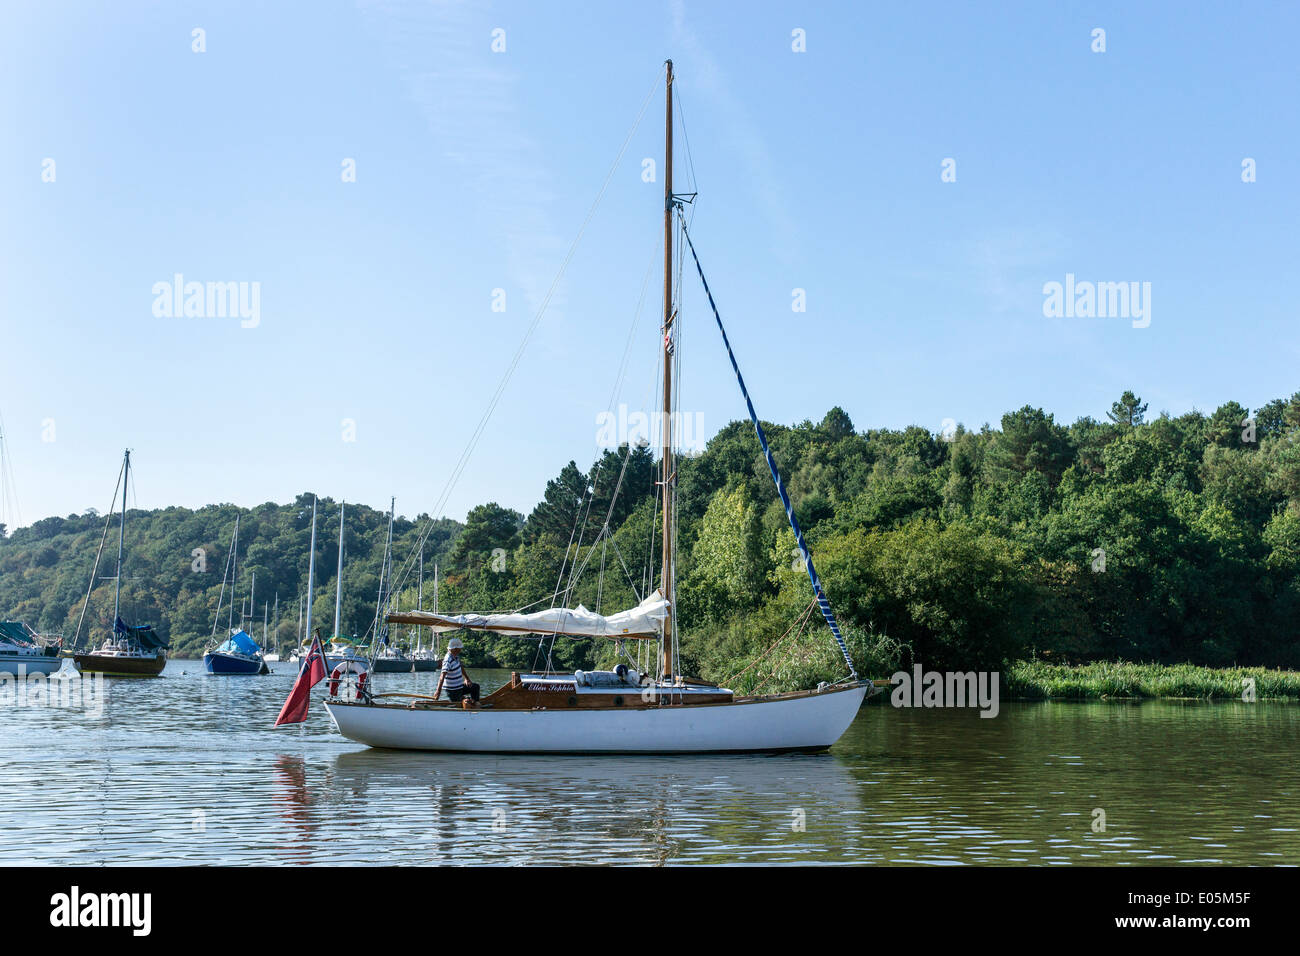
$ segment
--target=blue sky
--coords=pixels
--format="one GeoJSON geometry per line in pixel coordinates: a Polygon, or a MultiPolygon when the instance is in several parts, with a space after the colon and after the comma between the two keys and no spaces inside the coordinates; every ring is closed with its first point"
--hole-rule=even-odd
{"type": "MultiPolygon", "coordinates": [[[[596,452],[596,416],[611,403],[653,408],[662,184],[642,182],[642,158],[662,155],[661,61],[674,58],[695,180],[694,237],[761,416],[792,424],[841,404],[860,428],[990,422],[1028,402],[1067,420],[1101,414],[1126,387],[1173,414],[1234,399],[1252,408],[1300,389],[1296,222],[1300,222],[1300,81],[1292,50],[1300,19],[1296,5],[968,4],[622,3],[393,3],[6,3],[0,15],[0,402],[22,521],[107,506],[122,447],[134,449],[139,507],[283,501],[306,489],[411,514],[432,510],[648,95],[651,101],[472,458],[440,511],[456,518],[486,499],[528,511],[565,461],[588,465],[596,452]],[[1151,283],[1151,323],[1043,316],[1044,282],[1078,280],[1151,283]],[[155,317],[153,286],[179,273],[188,281],[260,283],[260,319],[155,317]],[[792,289],[806,289],[807,312],[792,312],[792,289]],[[1257,182],[1242,183],[1244,158],[1256,160],[1257,182]],[[944,159],[956,160],[956,182],[940,181],[944,159]],[[791,51],[793,29],[806,31],[806,52],[791,51]],[[1106,52],[1092,52],[1094,28],[1106,30],[1106,52]],[[493,289],[505,289],[505,312],[492,311],[493,289]],[[193,29],[204,29],[205,53],[193,53],[193,29]],[[616,374],[632,328],[627,376],[616,374]],[[340,176],[347,158],[356,161],[356,183],[340,176]]],[[[685,282],[681,405],[713,432],[745,411],[697,283],[685,282]]],[[[677,187],[691,180],[679,126],[677,187]]]]}

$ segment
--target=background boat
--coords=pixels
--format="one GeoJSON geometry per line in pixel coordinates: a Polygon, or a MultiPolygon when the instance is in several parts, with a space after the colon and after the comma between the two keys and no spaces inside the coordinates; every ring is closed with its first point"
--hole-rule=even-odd
{"type": "Polygon", "coordinates": [[[114,614],[112,632],[96,649],[76,654],[83,622],[89,605],[113,509],[109,511],[100,545],[92,569],[91,578],[73,639],[73,660],[82,671],[103,673],[108,676],[158,676],[165,666],[168,643],[148,625],[130,626],[121,617],[121,588],[124,553],[124,537],[127,492],[130,478],[130,449],[124,452],[123,463],[114,497],[114,505],[117,499],[117,487],[121,490],[122,502],[119,523],[119,538],[114,590],[114,614]]]}
{"type": "Polygon", "coordinates": [[[385,647],[371,658],[370,667],[375,673],[410,673],[415,671],[415,662],[413,658],[407,655],[401,647],[385,647]]]}
{"type": "Polygon", "coordinates": [[[83,653],[73,654],[72,660],[84,672],[96,672],[109,676],[130,677],[159,675],[165,666],[167,646],[149,625],[130,627],[119,616],[115,623],[113,636],[105,639],[99,647],[83,653]]]}
{"type": "MultiPolygon", "coordinates": [[[[205,670],[212,675],[254,675],[270,673],[262,654],[262,649],[242,627],[245,616],[241,604],[241,627],[233,627],[233,601],[237,584],[239,519],[237,515],[233,531],[213,625],[214,639],[224,597],[227,575],[231,580],[231,599],[228,609],[228,639],[205,652],[203,659],[205,670]]],[[[255,589],[256,576],[254,572],[250,589],[249,604],[251,608],[255,589]]],[[[266,624],[264,612],[264,638],[266,624]]]]}
{"type": "MultiPolygon", "coordinates": [[[[424,627],[417,627],[415,633],[415,649],[411,652],[412,672],[435,672],[441,669],[441,659],[439,655],[437,632],[433,632],[431,636],[432,647],[424,648],[424,627]]],[[[418,560],[417,610],[422,610],[423,563],[423,544],[421,544],[418,560]]],[[[433,609],[436,613],[438,609],[438,566],[435,562],[433,609]]]]}
{"type": "Polygon", "coordinates": [[[264,672],[265,666],[259,645],[243,629],[235,629],[230,635],[227,640],[217,647],[205,653],[203,660],[205,668],[210,674],[221,675],[255,675],[264,672]]]}
{"type": "MultiPolygon", "coordinates": [[[[305,636],[310,635],[319,638],[319,629],[312,630],[312,601],[314,590],[314,578],[316,543],[316,527],[318,500],[314,498],[312,512],[308,565],[308,580],[304,604],[305,608],[304,643],[289,658],[301,668],[310,653],[310,639],[305,636]]],[[[345,660],[364,660],[350,640],[337,634],[340,613],[343,530],[343,510],[340,511],[340,543],[339,572],[336,587],[335,636],[330,642],[325,656],[327,670],[331,671],[345,660]]]]}
{"type": "Polygon", "coordinates": [[[48,675],[61,669],[63,660],[56,645],[44,641],[21,621],[2,621],[0,625],[0,673],[16,675],[41,673],[48,675]]]}
{"type": "Polygon", "coordinates": [[[279,662],[281,658],[277,644],[277,637],[279,624],[278,611],[278,591],[275,596],[275,603],[272,615],[273,623],[268,637],[265,624],[262,643],[263,651],[263,660],[268,663],[279,662]]]}
{"type": "Polygon", "coordinates": [[[412,654],[412,672],[434,672],[441,669],[441,660],[436,651],[431,649],[417,648],[412,654]]]}
{"type": "MultiPolygon", "coordinates": [[[[423,647],[423,627],[416,627],[409,631],[406,644],[394,644],[387,620],[378,609],[385,606],[385,584],[391,585],[392,563],[392,527],[395,511],[395,499],[390,503],[389,530],[381,571],[376,618],[373,628],[377,636],[370,662],[371,670],[377,673],[406,673],[437,672],[442,665],[437,651],[437,640],[435,631],[432,649],[423,647]]],[[[423,591],[423,548],[421,546],[418,563],[417,594],[416,611],[422,609],[423,591]]],[[[437,608],[437,568],[435,564],[434,607],[437,608]]]]}

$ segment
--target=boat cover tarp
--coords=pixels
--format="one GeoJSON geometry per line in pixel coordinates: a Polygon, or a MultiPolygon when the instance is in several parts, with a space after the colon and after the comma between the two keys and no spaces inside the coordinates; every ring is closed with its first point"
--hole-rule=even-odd
{"type": "Polygon", "coordinates": [[[21,646],[38,646],[24,623],[15,621],[2,621],[0,625],[0,641],[21,646]]]}
{"type": "Polygon", "coordinates": [[[580,605],[577,609],[553,608],[531,613],[449,614],[415,610],[390,613],[387,618],[388,623],[411,624],[429,627],[438,632],[472,629],[505,634],[529,634],[626,639],[657,639],[668,612],[668,600],[657,590],[634,608],[611,615],[597,614],[580,605]]]}
{"type": "Polygon", "coordinates": [[[115,634],[137,641],[143,650],[169,649],[169,644],[154,631],[151,625],[147,625],[135,627],[129,626],[118,615],[113,629],[115,634]]]}
{"type": "Polygon", "coordinates": [[[233,632],[225,642],[216,648],[217,652],[226,653],[238,653],[250,656],[254,656],[260,653],[260,648],[254,640],[243,630],[238,630],[233,632]]]}

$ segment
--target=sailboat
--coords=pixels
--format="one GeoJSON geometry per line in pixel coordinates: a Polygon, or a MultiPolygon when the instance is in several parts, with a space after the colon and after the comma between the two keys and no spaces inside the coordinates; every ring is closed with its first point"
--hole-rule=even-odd
{"type": "MultiPolygon", "coordinates": [[[[328,644],[328,649],[325,657],[327,669],[331,671],[344,661],[364,662],[350,639],[339,634],[341,615],[341,579],[343,563],[343,538],[345,509],[341,505],[339,535],[339,555],[336,582],[334,633],[328,644]]],[[[312,607],[314,591],[314,575],[316,544],[316,528],[318,501],[314,499],[312,512],[307,591],[300,607],[300,620],[302,616],[302,604],[306,607],[305,623],[302,628],[302,643],[292,654],[290,660],[299,664],[300,668],[309,655],[312,632],[312,607]]]]}
{"type": "Polygon", "coordinates": [[[278,614],[278,590],[275,596],[274,608],[272,615],[273,623],[268,637],[264,625],[263,648],[263,660],[268,663],[279,662],[281,658],[278,650],[277,639],[279,621],[278,614]]]}
{"type": "Polygon", "coordinates": [[[16,621],[0,621],[0,674],[19,676],[24,676],[38,673],[48,675],[61,669],[63,660],[60,656],[58,644],[43,639],[24,623],[16,621]]]}
{"type": "MultiPolygon", "coordinates": [[[[424,627],[416,626],[416,644],[411,656],[413,672],[433,672],[441,669],[441,660],[439,656],[436,635],[430,648],[425,648],[423,642],[424,627]]],[[[417,610],[422,610],[423,560],[423,547],[421,546],[419,557],[419,573],[417,589],[417,610]]],[[[433,611],[438,611],[438,566],[435,562],[433,611]]]]}
{"type": "Polygon", "coordinates": [[[308,654],[308,646],[304,639],[303,620],[303,595],[300,593],[298,603],[298,620],[295,638],[296,642],[289,655],[289,662],[298,663],[308,654]]]}
{"type": "Polygon", "coordinates": [[[93,589],[108,529],[107,520],[92,570],[90,582],[73,641],[73,661],[84,672],[96,672],[111,676],[158,676],[165,666],[168,643],[155,633],[151,625],[133,626],[126,624],[121,615],[121,591],[127,490],[130,478],[130,449],[125,451],[119,482],[122,494],[117,561],[114,591],[114,609],[112,631],[97,648],[76,654],[82,626],[93,589]]]}
{"type": "Polygon", "coordinates": [[[623,643],[656,643],[656,673],[643,673],[622,663],[614,671],[518,674],[475,707],[412,694],[381,695],[358,687],[325,701],[334,726],[345,737],[377,748],[502,753],[681,753],[818,751],[828,748],[847,730],[872,686],[860,679],[822,587],[691,241],[681,204],[688,198],[672,193],[673,68],[666,62],[663,343],[663,411],[661,471],[662,503],[662,565],[658,587],[635,607],[609,616],[565,605],[531,613],[449,614],[421,610],[388,612],[387,622],[428,626],[434,633],[482,631],[501,635],[611,639],[623,643]],[[673,284],[673,239],[676,226],[689,247],[809,577],[816,601],[843,656],[848,676],[835,684],[823,683],[814,689],[766,696],[736,696],[731,689],[683,677],[678,669],[674,551],[676,475],[671,426],[674,409],[673,373],[677,334],[673,284]]]}
{"type": "MultiPolygon", "coordinates": [[[[244,615],[241,604],[241,625],[237,628],[233,626],[233,603],[238,581],[238,564],[237,559],[239,518],[237,514],[225,570],[212,633],[215,639],[224,592],[227,572],[231,573],[231,600],[228,613],[228,636],[224,642],[206,651],[203,657],[204,667],[210,675],[256,675],[269,672],[262,655],[262,649],[244,629],[244,615]]],[[[256,576],[254,572],[249,596],[250,608],[255,590],[256,576]]]]}
{"type": "Polygon", "coordinates": [[[384,605],[384,589],[391,571],[391,557],[395,499],[390,504],[390,517],[385,549],[381,569],[376,618],[374,624],[374,634],[371,658],[369,664],[373,673],[412,673],[415,669],[415,663],[403,648],[390,642],[389,628],[381,619],[381,609],[384,605]]]}
{"type": "MultiPolygon", "coordinates": [[[[326,651],[327,668],[331,671],[345,660],[361,660],[353,639],[341,634],[341,590],[344,559],[344,534],[346,505],[341,500],[337,560],[335,606],[332,636],[329,641],[326,651]]],[[[300,655],[305,657],[309,648],[304,648],[300,655]]]]}

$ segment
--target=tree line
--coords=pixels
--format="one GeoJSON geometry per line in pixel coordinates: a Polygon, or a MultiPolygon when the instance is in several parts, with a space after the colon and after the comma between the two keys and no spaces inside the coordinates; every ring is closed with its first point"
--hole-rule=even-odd
{"type": "MultiPolygon", "coordinates": [[[[1253,410],[1229,401],[1212,413],[1148,416],[1148,405],[1128,391],[1100,416],[1063,424],[1028,404],[975,431],[959,426],[942,435],[920,427],[857,430],[845,411],[835,407],[818,423],[764,426],[822,579],[861,670],[881,675],[914,662],[941,669],[993,668],[1021,658],[1066,663],[1112,660],[1300,666],[1300,392],[1253,410]]],[[[735,678],[737,689],[773,688],[835,676],[839,668],[826,625],[809,609],[810,587],[752,427],[738,420],[723,428],[699,455],[682,459],[677,470],[677,581],[683,670],[712,679],[735,678]]],[[[572,461],[563,467],[527,516],[492,501],[471,509],[463,523],[439,518],[424,545],[426,570],[439,563],[441,609],[481,611],[544,607],[556,599],[609,613],[634,605],[658,581],[659,465],[648,447],[606,450],[586,471],[572,461]]],[[[183,654],[197,652],[209,638],[231,526],[240,513],[241,594],[256,569],[259,635],[262,601],[280,593],[282,639],[295,636],[298,598],[305,586],[311,495],[290,503],[128,512],[127,611],[138,621],[155,623],[183,654]],[[207,571],[193,571],[193,549],[206,549],[207,571]]],[[[0,615],[71,635],[105,518],[89,513],[43,520],[0,539],[0,615]]],[[[373,621],[388,515],[349,505],[344,580],[344,633],[364,634],[373,621]]],[[[612,663],[616,649],[610,641],[538,641],[478,635],[467,646],[471,665],[589,667],[612,663]]],[[[322,498],[313,618],[325,634],[332,622],[336,544],[329,529],[337,505],[322,498]]],[[[429,519],[396,521],[394,561],[406,562],[429,519]]],[[[102,629],[111,610],[111,581],[99,581],[88,619],[102,629]]],[[[404,608],[416,603],[413,571],[395,599],[404,608]]],[[[389,638],[403,644],[415,636],[401,627],[389,638]]]]}

